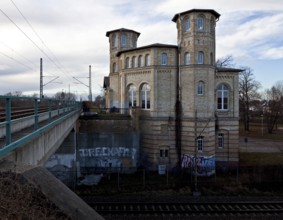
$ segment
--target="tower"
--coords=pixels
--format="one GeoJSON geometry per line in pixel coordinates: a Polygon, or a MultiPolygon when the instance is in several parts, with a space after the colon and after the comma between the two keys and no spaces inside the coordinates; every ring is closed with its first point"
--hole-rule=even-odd
{"type": "Polygon", "coordinates": [[[108,81],[111,86],[108,90],[105,95],[108,96],[108,103],[106,103],[106,107],[110,108],[115,106],[116,107],[120,107],[120,102],[119,98],[121,90],[120,87],[120,81],[119,72],[122,68],[122,63],[119,62],[119,58],[117,57],[117,53],[121,51],[126,50],[135,49],[137,46],[137,40],[140,34],[140,33],[137,32],[129,29],[122,28],[114,30],[106,32],[106,36],[109,37],[110,60],[110,64],[109,71],[110,69],[109,77],[108,81]]]}
{"type": "Polygon", "coordinates": [[[215,63],[215,26],[216,22],[220,16],[216,11],[208,9],[194,9],[174,15],[172,21],[176,22],[177,30],[177,35],[179,58],[179,98],[181,105],[181,132],[181,138],[182,154],[197,156],[211,156],[215,155],[215,74],[216,70],[215,63]]]}

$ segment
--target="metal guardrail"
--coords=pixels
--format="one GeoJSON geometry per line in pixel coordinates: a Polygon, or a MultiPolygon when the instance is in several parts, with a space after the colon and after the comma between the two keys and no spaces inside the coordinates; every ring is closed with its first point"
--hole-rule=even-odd
{"type": "MultiPolygon", "coordinates": [[[[56,117],[59,118],[65,118],[65,116],[73,112],[81,111],[81,103],[76,101],[68,100],[43,99],[27,97],[1,96],[0,97],[0,112],[5,116],[5,120],[2,122],[0,122],[0,128],[5,126],[5,131],[1,138],[5,138],[5,144],[0,151],[0,155],[7,151],[6,147],[11,149],[12,141],[12,126],[18,123],[23,123],[28,120],[33,120],[33,133],[43,129],[39,127],[39,123],[44,120],[47,120],[47,125],[44,126],[47,127],[53,124],[52,119],[56,117]],[[16,119],[12,119],[12,114],[14,110],[20,112],[22,107],[22,109],[27,108],[34,109],[29,116],[20,117],[19,114],[16,119]],[[39,113],[39,108],[42,108],[42,106],[46,106],[46,111],[39,113]]],[[[17,140],[13,142],[18,142],[17,140]]],[[[15,144],[18,145],[19,143],[15,144]]]]}

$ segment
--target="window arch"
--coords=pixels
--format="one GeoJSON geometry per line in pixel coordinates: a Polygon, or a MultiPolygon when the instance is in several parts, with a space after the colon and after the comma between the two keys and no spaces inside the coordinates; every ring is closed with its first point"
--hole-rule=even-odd
{"type": "Polygon", "coordinates": [[[224,84],[220,84],[217,88],[217,109],[220,110],[228,110],[229,106],[229,90],[228,86],[227,86],[224,84]]]}
{"type": "Polygon", "coordinates": [[[134,55],[132,58],[132,68],[135,68],[136,66],[136,57],[134,55]]]}
{"type": "Polygon", "coordinates": [[[197,19],[197,30],[202,31],[204,30],[204,17],[201,15],[199,15],[197,19]]]}
{"type": "Polygon", "coordinates": [[[146,54],[145,59],[145,66],[149,66],[150,64],[150,55],[148,54],[146,54]]]}
{"type": "Polygon", "coordinates": [[[128,57],[126,58],[125,67],[126,69],[130,68],[130,58],[128,57]]]}
{"type": "Polygon", "coordinates": [[[136,107],[136,88],[132,83],[128,88],[128,101],[129,107],[136,107]]]}
{"type": "Polygon", "coordinates": [[[204,91],[205,85],[203,81],[199,81],[197,87],[197,95],[204,95],[204,91]]]}
{"type": "Polygon", "coordinates": [[[141,108],[144,109],[150,109],[150,87],[149,85],[145,83],[145,84],[142,85],[140,93],[141,97],[140,99],[141,101],[141,108]]]}
{"type": "Polygon", "coordinates": [[[185,65],[190,65],[190,54],[191,53],[187,52],[185,54],[185,65]]]}
{"type": "Polygon", "coordinates": [[[117,45],[117,38],[116,34],[113,34],[112,41],[112,47],[116,47],[117,45]]]}
{"type": "Polygon", "coordinates": [[[143,58],[141,54],[138,58],[138,67],[142,67],[143,63],[142,65],[142,58],[143,58]]]}
{"type": "Polygon", "coordinates": [[[117,65],[114,61],[112,68],[112,71],[115,72],[117,72],[117,65]]]}
{"type": "Polygon", "coordinates": [[[167,65],[167,54],[166,53],[162,53],[161,56],[161,65],[167,65]]]}
{"type": "Polygon", "coordinates": [[[190,30],[190,19],[188,19],[190,18],[186,19],[185,24],[185,30],[186,32],[190,30]]]}
{"type": "Polygon", "coordinates": [[[196,142],[197,146],[197,151],[199,152],[203,152],[204,144],[204,136],[198,136],[196,140],[197,144],[196,142]]]}
{"type": "Polygon", "coordinates": [[[218,133],[217,140],[217,144],[218,148],[224,148],[224,133],[218,133]]]}
{"type": "Polygon", "coordinates": [[[204,64],[204,55],[203,51],[199,51],[198,54],[198,58],[197,61],[198,59],[198,64],[204,64]]]}
{"type": "Polygon", "coordinates": [[[121,45],[126,45],[127,44],[127,40],[126,35],[122,35],[121,38],[121,45]]]}

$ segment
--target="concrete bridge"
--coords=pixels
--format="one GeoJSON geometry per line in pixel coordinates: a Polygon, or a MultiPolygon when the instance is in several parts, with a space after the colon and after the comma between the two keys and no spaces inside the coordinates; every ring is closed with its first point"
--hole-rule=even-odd
{"type": "Polygon", "coordinates": [[[55,100],[40,100],[36,98],[8,97],[0,96],[0,114],[5,116],[5,120],[0,123],[0,172],[11,171],[19,173],[32,184],[40,188],[44,195],[63,211],[73,219],[98,220],[104,219],[89,206],[77,195],[73,192],[65,185],[57,179],[42,166],[48,159],[59,147],[68,135],[76,126],[76,122],[80,115],[81,111],[81,107],[80,103],[68,101],[67,102],[55,100]],[[20,106],[17,111],[23,112],[22,107],[29,103],[34,103],[34,114],[25,117],[14,119],[11,118],[12,113],[16,108],[11,105],[13,102],[20,106]],[[39,112],[39,103],[47,103],[47,111],[39,112]],[[26,100],[23,103],[22,99],[26,100]]]}
{"type": "Polygon", "coordinates": [[[13,106],[11,107],[12,102],[16,103],[21,106],[23,105],[23,98],[15,97],[0,97],[0,100],[5,100],[5,112],[6,120],[0,124],[0,160],[7,160],[32,165],[43,165],[48,159],[59,147],[71,130],[75,128],[76,122],[81,112],[81,107],[80,103],[68,101],[63,104],[63,102],[58,104],[53,100],[41,100],[34,97],[32,101],[25,97],[25,104],[28,100],[32,104],[34,101],[34,114],[32,115],[15,119],[11,119],[11,115],[13,110],[13,106]],[[47,110],[39,114],[39,103],[41,102],[47,104],[47,110]]]}

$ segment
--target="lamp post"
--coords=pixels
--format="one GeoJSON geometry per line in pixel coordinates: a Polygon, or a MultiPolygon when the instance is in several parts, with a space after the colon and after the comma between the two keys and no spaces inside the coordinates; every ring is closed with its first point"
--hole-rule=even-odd
{"type": "Polygon", "coordinates": [[[263,137],[263,114],[261,114],[261,133],[263,137]]]}

